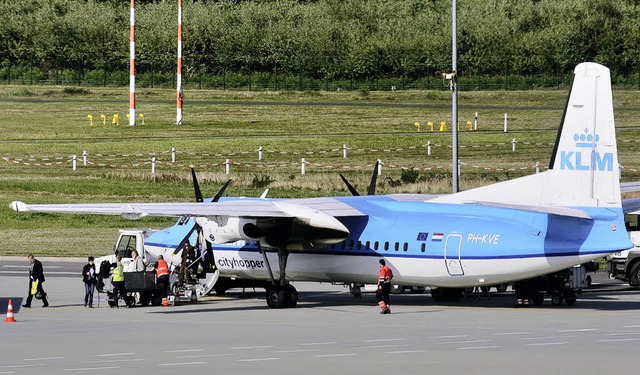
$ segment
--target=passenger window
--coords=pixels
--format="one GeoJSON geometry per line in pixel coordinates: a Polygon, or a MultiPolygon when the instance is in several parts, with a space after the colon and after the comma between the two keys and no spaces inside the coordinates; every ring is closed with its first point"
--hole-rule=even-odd
{"type": "Polygon", "coordinates": [[[370,241],[367,241],[366,244],[366,249],[370,249],[370,241]]]}
{"type": "Polygon", "coordinates": [[[422,243],[421,246],[421,252],[425,252],[426,248],[426,244],[424,243],[422,243]]]}
{"type": "Polygon", "coordinates": [[[357,243],[357,250],[361,250],[362,248],[362,243],[363,242],[359,241],[357,243]]]}
{"type": "Polygon", "coordinates": [[[399,249],[399,243],[397,242],[395,242],[395,251],[398,251],[399,249]]]}
{"type": "Polygon", "coordinates": [[[405,252],[408,251],[408,243],[404,243],[403,248],[403,249],[405,252]]]}
{"type": "Polygon", "coordinates": [[[385,242],[384,246],[384,250],[387,251],[389,248],[389,242],[385,242]]]}
{"type": "Polygon", "coordinates": [[[374,250],[378,250],[379,244],[378,240],[377,242],[376,240],[374,243],[374,250]]]}
{"type": "Polygon", "coordinates": [[[353,249],[354,247],[354,242],[355,241],[351,240],[349,242],[349,249],[353,249]]]}

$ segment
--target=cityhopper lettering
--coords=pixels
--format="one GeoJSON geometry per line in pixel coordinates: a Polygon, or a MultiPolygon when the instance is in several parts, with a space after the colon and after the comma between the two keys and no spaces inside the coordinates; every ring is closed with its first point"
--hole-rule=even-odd
{"type": "Polygon", "coordinates": [[[600,139],[599,135],[592,136],[586,128],[583,134],[575,134],[573,138],[575,142],[576,151],[562,151],[560,154],[560,169],[565,170],[588,171],[592,170],[599,171],[613,171],[613,153],[608,152],[602,153],[596,151],[598,143],[600,139]]]}

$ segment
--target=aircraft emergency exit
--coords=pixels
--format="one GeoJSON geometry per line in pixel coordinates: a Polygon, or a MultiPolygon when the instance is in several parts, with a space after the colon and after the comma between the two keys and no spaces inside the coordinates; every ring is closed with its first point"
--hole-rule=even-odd
{"type": "Polygon", "coordinates": [[[376,282],[379,258],[384,258],[393,271],[397,284],[435,287],[442,293],[456,294],[459,288],[507,283],[557,271],[632,247],[625,228],[620,193],[619,173],[609,69],[596,63],[582,63],[575,68],[575,75],[548,169],[541,173],[445,196],[406,194],[331,197],[301,199],[223,198],[216,202],[181,203],[45,204],[11,203],[10,207],[18,211],[121,215],[131,219],[149,215],[190,217],[200,227],[200,234],[211,248],[221,276],[271,280],[273,285],[267,289],[267,302],[270,307],[295,307],[298,294],[289,281],[317,281],[367,284],[376,282]]]}

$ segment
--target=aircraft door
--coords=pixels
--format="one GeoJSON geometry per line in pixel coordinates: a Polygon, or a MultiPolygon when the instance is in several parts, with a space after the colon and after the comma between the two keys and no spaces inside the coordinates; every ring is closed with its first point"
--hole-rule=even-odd
{"type": "Polygon", "coordinates": [[[447,270],[450,275],[455,276],[464,275],[464,273],[461,262],[460,253],[462,238],[462,234],[450,234],[446,236],[445,245],[445,252],[444,257],[445,263],[447,270]]]}

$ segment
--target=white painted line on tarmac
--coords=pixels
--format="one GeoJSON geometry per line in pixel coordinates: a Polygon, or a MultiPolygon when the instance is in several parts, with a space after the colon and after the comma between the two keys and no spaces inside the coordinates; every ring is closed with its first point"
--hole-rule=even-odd
{"type": "Polygon", "coordinates": [[[14,371],[10,371],[4,372],[5,371],[0,371],[0,374],[15,374],[15,373],[14,371]]]}
{"type": "Polygon", "coordinates": [[[252,346],[236,347],[232,347],[229,349],[234,350],[240,350],[253,349],[257,349],[270,348],[274,346],[269,345],[265,345],[263,346],[252,346]]]}
{"type": "Polygon", "coordinates": [[[101,363],[105,363],[124,362],[129,362],[140,361],[144,361],[144,359],[136,358],[131,358],[127,359],[113,359],[103,360],[87,361],[87,363],[94,364],[101,363]]]}
{"type": "Polygon", "coordinates": [[[626,326],[623,326],[623,328],[639,328],[640,326],[640,325],[630,325],[626,326]]]}
{"type": "Polygon", "coordinates": [[[473,343],[490,342],[494,340],[486,339],[484,340],[472,340],[456,341],[442,342],[439,344],[462,344],[473,343]]]}
{"type": "Polygon", "coordinates": [[[44,364],[27,364],[23,365],[0,365],[0,368],[20,368],[37,367],[43,367],[46,365],[44,364]]]}
{"type": "Polygon", "coordinates": [[[271,353],[294,353],[311,352],[317,352],[321,350],[319,349],[298,349],[296,350],[284,350],[274,351],[271,353]]]}
{"type": "Polygon", "coordinates": [[[499,336],[516,335],[527,335],[532,333],[530,332],[525,331],[521,332],[510,332],[496,333],[492,334],[495,336],[499,336]]]}
{"type": "Polygon", "coordinates": [[[620,338],[622,339],[614,339],[598,340],[598,342],[621,342],[636,341],[640,340],[640,338],[628,338],[624,339],[620,338]]]}
{"type": "Polygon", "coordinates": [[[175,350],[163,351],[166,353],[179,353],[196,352],[200,352],[204,350],[202,349],[184,349],[182,350],[175,350]]]}
{"type": "Polygon", "coordinates": [[[636,335],[640,335],[640,332],[626,332],[622,333],[609,333],[603,335],[605,336],[623,336],[636,335]]]}
{"type": "Polygon", "coordinates": [[[467,335],[450,335],[448,336],[436,336],[431,338],[434,339],[441,339],[458,338],[464,338],[469,336],[467,335]]]}
{"type": "Polygon", "coordinates": [[[401,351],[390,351],[385,353],[388,354],[404,354],[417,353],[421,353],[426,351],[424,350],[403,350],[401,351]]]}
{"type": "Polygon", "coordinates": [[[357,347],[351,348],[356,350],[361,349],[374,349],[389,348],[400,347],[404,347],[411,346],[408,344],[388,344],[386,345],[379,345],[369,346],[357,347]]]}
{"type": "Polygon", "coordinates": [[[577,337],[573,335],[565,336],[567,335],[562,335],[564,336],[552,336],[538,337],[520,338],[523,340],[546,340],[557,339],[572,338],[577,337]]]}
{"type": "Polygon", "coordinates": [[[212,357],[234,356],[237,354],[203,354],[201,355],[194,355],[178,356],[177,359],[197,358],[212,357]]]}
{"type": "Polygon", "coordinates": [[[43,357],[39,358],[26,358],[22,360],[24,361],[40,361],[53,360],[64,359],[67,357],[43,357]]]}
{"type": "Polygon", "coordinates": [[[398,341],[402,341],[406,339],[402,338],[390,338],[388,339],[376,339],[364,340],[364,342],[383,342],[398,341]]]}
{"type": "Polygon", "coordinates": [[[535,343],[527,344],[527,346],[543,346],[558,345],[562,345],[569,344],[569,342],[548,342],[546,343],[535,343]]]}
{"type": "Polygon", "coordinates": [[[114,353],[98,354],[94,356],[99,357],[107,357],[118,356],[122,356],[137,355],[137,353],[129,352],[125,352],[123,353],[114,353]]]}
{"type": "Polygon", "coordinates": [[[489,349],[495,349],[504,347],[502,346],[472,346],[470,347],[461,347],[456,349],[461,350],[472,350],[489,349]]]}
{"type": "Polygon", "coordinates": [[[560,333],[571,332],[584,332],[597,331],[600,329],[594,328],[587,328],[583,329],[576,329],[566,330],[562,330],[556,331],[560,333]]]}
{"type": "Polygon", "coordinates": [[[181,362],[179,363],[170,363],[158,364],[158,366],[180,366],[193,365],[197,365],[208,364],[208,362],[181,362]]]}
{"type": "Polygon", "coordinates": [[[63,369],[63,371],[85,371],[102,370],[106,370],[119,369],[119,367],[114,366],[111,366],[107,367],[97,367],[77,368],[71,368],[63,369]]]}
{"type": "Polygon", "coordinates": [[[358,354],[352,353],[343,353],[341,354],[334,354],[316,355],[315,357],[319,358],[338,357],[356,356],[358,354]]]}
{"type": "Polygon", "coordinates": [[[327,345],[338,344],[338,342],[332,341],[330,342],[317,342],[301,343],[298,345],[305,346],[322,345],[327,345]]]}
{"type": "Polygon", "coordinates": [[[265,361],[280,360],[280,358],[276,357],[268,357],[264,358],[257,358],[243,359],[237,360],[240,362],[256,362],[265,361]]]}

